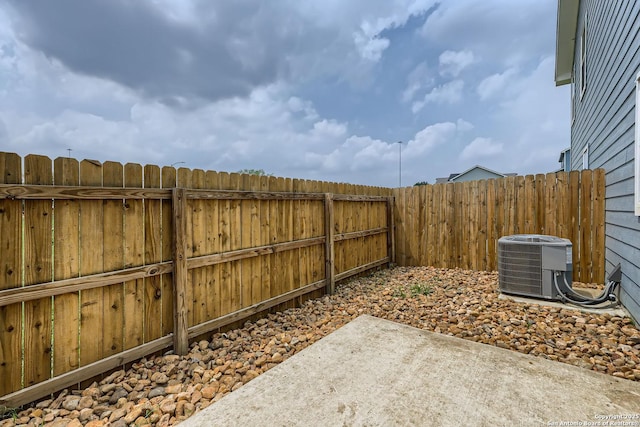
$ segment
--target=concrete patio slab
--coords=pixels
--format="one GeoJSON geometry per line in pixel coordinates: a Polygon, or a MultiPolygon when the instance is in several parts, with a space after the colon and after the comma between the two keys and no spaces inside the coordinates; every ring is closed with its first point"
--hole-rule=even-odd
{"type": "Polygon", "coordinates": [[[621,379],[569,365],[465,340],[425,331],[369,316],[361,316],[180,424],[184,427],[207,426],[481,426],[640,425],[640,383],[621,379]]]}

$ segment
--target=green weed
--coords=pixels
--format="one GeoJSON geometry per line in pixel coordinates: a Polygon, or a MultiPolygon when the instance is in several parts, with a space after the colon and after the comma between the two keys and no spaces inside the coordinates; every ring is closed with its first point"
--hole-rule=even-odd
{"type": "Polygon", "coordinates": [[[415,297],[419,295],[423,295],[427,296],[433,292],[433,290],[428,284],[422,283],[412,285],[410,289],[412,297],[415,297]]]}
{"type": "Polygon", "coordinates": [[[18,409],[16,408],[11,408],[4,406],[0,406],[0,422],[1,420],[10,419],[17,420],[18,416],[18,409]]]}
{"type": "Polygon", "coordinates": [[[401,288],[397,288],[399,289],[395,289],[392,295],[393,297],[400,298],[406,298],[406,294],[404,290],[401,288]]]}

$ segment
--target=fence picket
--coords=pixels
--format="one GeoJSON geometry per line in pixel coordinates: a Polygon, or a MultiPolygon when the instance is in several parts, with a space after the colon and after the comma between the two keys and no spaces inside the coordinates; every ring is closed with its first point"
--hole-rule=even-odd
{"type": "Polygon", "coordinates": [[[568,182],[568,176],[567,172],[558,172],[556,175],[556,182],[555,201],[554,203],[556,207],[556,235],[563,238],[567,238],[569,234],[568,226],[570,222],[568,203],[567,203],[569,191],[568,182]]]}
{"type": "MultiPolygon", "coordinates": [[[[2,250],[0,278],[0,291],[21,287],[22,283],[22,248],[23,242],[22,213],[23,201],[5,199],[0,201],[0,246],[2,250]]],[[[21,349],[22,335],[22,304],[20,302],[0,307],[0,362],[0,395],[11,393],[21,388],[22,382],[22,353],[21,349]]],[[[22,160],[16,153],[0,153],[0,184],[20,184],[22,180],[22,160]]]]}
{"type": "MultiPolygon", "coordinates": [[[[154,340],[163,336],[162,331],[162,285],[160,276],[153,276],[144,279],[144,289],[145,297],[144,310],[145,308],[144,342],[148,342],[154,340]]],[[[161,200],[144,200],[144,238],[144,264],[154,264],[161,261],[161,254],[162,250],[161,245],[161,200]]],[[[144,188],[160,188],[160,167],[153,165],[146,165],[143,170],[144,176],[144,188]]]]}
{"type": "Polygon", "coordinates": [[[498,211],[496,191],[498,181],[494,179],[487,180],[487,232],[486,236],[487,240],[487,254],[486,269],[489,271],[493,271],[497,269],[496,261],[497,257],[497,252],[496,243],[498,238],[497,231],[497,209],[498,211]]]}
{"type": "Polygon", "coordinates": [[[475,180],[469,183],[469,225],[470,231],[468,243],[469,251],[469,258],[468,269],[478,270],[478,254],[480,242],[479,227],[479,204],[478,181],[475,180]]]}
{"type": "Polygon", "coordinates": [[[556,187],[556,174],[546,174],[545,191],[545,234],[552,235],[557,235],[557,210],[556,187]]]}
{"type": "MultiPolygon", "coordinates": [[[[297,285],[294,281],[294,272],[299,275],[299,265],[300,261],[298,257],[294,256],[294,251],[287,251],[283,253],[285,265],[289,266],[289,268],[284,269],[285,277],[285,290],[290,291],[296,288],[297,285]]],[[[292,241],[294,237],[294,227],[293,218],[294,212],[293,208],[294,200],[285,200],[285,208],[284,213],[285,221],[282,238],[282,241],[292,241]]],[[[290,178],[285,178],[284,183],[284,191],[289,193],[293,192],[293,180],[290,178]]],[[[295,307],[295,301],[290,301],[284,305],[290,308],[295,307]]]]}
{"type": "MultiPolygon", "coordinates": [[[[103,266],[105,271],[116,271],[125,268],[124,251],[124,207],[123,200],[106,200],[102,202],[104,218],[104,255],[103,266]]],[[[103,296],[105,300],[103,315],[104,323],[112,326],[103,330],[103,356],[111,356],[124,350],[124,282],[113,285],[104,288],[103,296]]],[[[106,162],[103,165],[103,186],[108,187],[124,188],[124,169],[122,163],[106,162]]]]}
{"type": "Polygon", "coordinates": [[[511,235],[516,234],[516,217],[517,209],[516,205],[515,188],[515,177],[510,176],[505,178],[505,226],[504,230],[506,235],[511,235]]]}
{"type": "MultiPolygon", "coordinates": [[[[261,245],[266,245],[270,244],[272,234],[271,229],[272,225],[270,216],[272,201],[265,200],[260,203],[260,213],[261,245]]],[[[262,299],[267,299],[272,297],[272,272],[271,267],[272,255],[262,257],[261,288],[262,299]]],[[[270,176],[260,176],[260,190],[265,192],[269,191],[270,176]]],[[[275,223],[275,216],[273,220],[275,223]]]]}
{"type": "Polygon", "coordinates": [[[593,282],[591,257],[592,249],[592,216],[593,212],[592,199],[592,171],[587,169],[582,171],[581,176],[581,189],[580,193],[581,197],[580,204],[580,250],[580,262],[581,280],[589,283],[593,282]]]}
{"type": "Polygon", "coordinates": [[[536,221],[535,217],[536,213],[535,201],[536,203],[535,192],[535,177],[532,175],[526,175],[524,178],[524,223],[524,228],[523,232],[526,234],[535,234],[536,230],[535,225],[536,221]]]}
{"type": "MultiPolygon", "coordinates": [[[[54,280],[62,280],[79,276],[80,270],[79,247],[80,238],[79,234],[80,228],[79,218],[80,212],[79,202],[75,200],[56,200],[54,206],[54,280]]],[[[79,292],[54,296],[54,324],[65,324],[64,328],[54,328],[53,374],[59,375],[77,368],[80,360],[79,349],[79,323],[78,310],[80,298],[79,292]]],[[[54,162],[54,185],[79,186],[79,164],[77,160],[69,158],[57,158],[54,162]]]]}
{"type": "MultiPolygon", "coordinates": [[[[104,272],[103,261],[104,256],[103,247],[105,231],[103,227],[104,220],[102,203],[98,201],[83,201],[80,207],[80,259],[80,276],[104,272]]],[[[102,333],[95,333],[102,330],[102,322],[104,298],[104,288],[80,291],[80,365],[84,366],[102,358],[103,354],[102,333]]],[[[80,184],[84,186],[102,187],[102,164],[94,160],[83,160],[80,164],[80,184]]]]}
{"type": "Polygon", "coordinates": [[[592,211],[593,215],[592,222],[590,227],[592,231],[592,240],[591,244],[592,252],[591,262],[592,278],[592,282],[601,283],[605,281],[605,263],[599,260],[604,260],[605,256],[604,252],[605,244],[605,178],[605,171],[602,169],[593,170],[593,202],[592,211]]]}
{"type": "Polygon", "coordinates": [[[526,202],[525,197],[524,176],[515,176],[513,184],[514,204],[514,215],[513,234],[523,234],[525,227],[525,220],[526,202]]]}
{"type": "MultiPolygon", "coordinates": [[[[207,232],[205,205],[205,200],[188,200],[188,209],[189,211],[191,228],[187,235],[191,237],[189,244],[191,248],[189,257],[198,257],[206,254],[205,247],[205,240],[207,232]]],[[[206,314],[207,310],[207,297],[204,271],[204,268],[196,268],[189,272],[191,283],[190,287],[192,291],[193,295],[192,305],[193,309],[193,324],[200,324],[207,320],[206,314]]],[[[205,188],[205,172],[201,169],[194,169],[191,173],[191,183],[190,188],[201,189],[205,188]]]]}
{"type": "MultiPolygon", "coordinates": [[[[162,296],[162,335],[165,336],[173,331],[174,321],[174,300],[173,273],[168,273],[161,276],[162,296]]],[[[162,261],[171,261],[173,258],[173,208],[170,200],[161,200],[161,207],[162,222],[161,229],[161,253],[162,261]]],[[[164,166],[161,171],[161,186],[165,189],[176,188],[176,168],[164,166]]]]}
{"type": "Polygon", "coordinates": [[[545,212],[546,212],[545,205],[545,194],[546,182],[545,175],[541,174],[535,174],[535,189],[536,201],[535,205],[536,219],[536,234],[547,234],[545,219],[546,219],[545,212]]]}
{"type": "Polygon", "coordinates": [[[444,267],[453,263],[457,265],[463,265],[465,261],[462,252],[456,249],[461,245],[468,245],[468,225],[461,221],[463,217],[468,218],[464,216],[465,202],[465,194],[466,188],[464,183],[457,182],[451,183],[441,184],[437,197],[435,208],[439,211],[437,223],[438,231],[438,246],[441,252],[438,257],[439,260],[438,267],[444,267]],[[448,234],[450,229],[455,230],[455,234],[448,234]],[[448,239],[447,236],[456,236],[452,239],[448,239]],[[451,203],[447,202],[451,198],[451,203]]]}
{"type": "MultiPolygon", "coordinates": [[[[205,205],[206,219],[206,227],[207,237],[205,243],[205,251],[208,255],[222,252],[220,238],[220,225],[219,216],[220,212],[219,201],[214,199],[204,201],[205,205]]],[[[206,292],[208,296],[206,309],[206,315],[207,319],[213,319],[221,316],[221,297],[220,274],[220,265],[205,267],[206,292]]],[[[218,173],[213,171],[207,171],[205,175],[205,188],[212,190],[220,188],[218,173]]]]}
{"type": "MultiPolygon", "coordinates": [[[[144,343],[144,311],[144,278],[125,282],[124,301],[124,348],[128,350],[144,343]]],[[[124,203],[124,256],[126,268],[144,265],[144,231],[143,200],[126,199],[124,203]]],[[[142,166],[138,164],[128,163],[124,165],[124,186],[132,188],[142,188],[142,166]]]]}
{"type": "MultiPolygon", "coordinates": [[[[219,220],[220,228],[219,232],[220,236],[221,252],[227,252],[231,250],[231,218],[230,214],[231,200],[221,200],[219,203],[219,220]]],[[[232,312],[232,293],[231,270],[230,262],[220,264],[221,311],[221,315],[225,315],[232,312]]],[[[219,178],[220,189],[230,189],[230,174],[221,171],[219,178]]]]}
{"type": "MultiPolygon", "coordinates": [[[[26,286],[42,282],[50,281],[52,277],[52,200],[30,200],[24,202],[24,281],[26,286]]],[[[52,297],[29,301],[24,303],[24,350],[26,356],[24,362],[24,386],[30,386],[49,378],[51,370],[51,331],[52,297]]],[[[50,185],[53,181],[51,160],[44,156],[30,155],[25,157],[25,184],[50,185]]]]}
{"type": "MultiPolygon", "coordinates": [[[[405,188],[400,188],[394,192],[396,196],[394,207],[394,215],[396,222],[395,226],[396,228],[395,235],[396,259],[398,264],[403,266],[406,265],[406,257],[405,246],[406,242],[405,225],[405,221],[409,220],[405,213],[405,201],[407,196],[405,188]]],[[[336,205],[336,209],[335,213],[337,221],[340,221],[343,217],[342,212],[338,210],[338,206],[342,203],[337,202],[336,205]]],[[[336,264],[338,264],[339,251],[336,251],[336,264]]]]}
{"type": "Polygon", "coordinates": [[[487,223],[488,225],[487,216],[487,180],[478,181],[478,205],[477,220],[478,224],[477,251],[477,259],[476,270],[487,270],[487,223]]]}
{"type": "MultiPolygon", "coordinates": [[[[249,305],[255,304],[263,300],[261,289],[261,282],[260,277],[262,269],[262,257],[255,257],[250,259],[249,265],[250,276],[247,281],[246,277],[243,281],[245,287],[249,288],[249,305]]],[[[244,232],[249,232],[250,236],[248,241],[249,247],[256,247],[261,245],[261,226],[259,216],[260,208],[260,204],[264,202],[253,199],[248,203],[249,215],[250,228],[244,232]]],[[[248,178],[245,177],[245,190],[256,191],[260,191],[260,178],[256,175],[248,175],[248,178]]],[[[243,216],[246,215],[243,210],[243,216]]]]}

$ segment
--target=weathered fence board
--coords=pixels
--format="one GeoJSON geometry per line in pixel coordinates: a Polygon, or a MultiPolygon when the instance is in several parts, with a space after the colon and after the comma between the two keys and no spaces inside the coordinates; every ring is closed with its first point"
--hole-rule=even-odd
{"type": "Polygon", "coordinates": [[[575,281],[603,283],[604,276],[604,170],[592,170],[553,173],[545,175],[509,177],[494,180],[430,185],[394,190],[396,205],[395,214],[402,216],[396,219],[396,259],[400,265],[428,265],[440,267],[486,270],[495,270],[497,266],[497,240],[503,236],[522,233],[549,234],[570,239],[573,244],[573,275],[575,281]],[[411,237],[426,231],[427,238],[415,240],[411,237]],[[424,209],[415,209],[417,203],[425,203],[424,209]]]}
{"type": "MultiPolygon", "coordinates": [[[[209,255],[221,252],[219,228],[219,200],[204,200],[204,208],[206,215],[206,229],[207,237],[205,241],[205,252],[209,255]]],[[[204,275],[206,282],[206,290],[208,297],[206,301],[206,315],[207,319],[212,319],[220,316],[220,265],[204,266],[204,275]]],[[[207,171],[205,175],[205,189],[211,190],[215,190],[219,189],[219,178],[217,173],[213,171],[207,171]]]]}
{"type": "MultiPolygon", "coordinates": [[[[0,247],[1,253],[0,290],[20,288],[22,284],[22,251],[23,239],[21,221],[22,223],[22,201],[5,199],[0,201],[0,247]]],[[[22,324],[22,304],[20,302],[0,307],[0,362],[0,394],[20,389],[22,385],[22,356],[21,345],[23,333],[22,324]]],[[[7,184],[19,184],[22,180],[22,163],[20,157],[11,153],[0,153],[0,183],[7,184]]]]}
{"type": "MultiPolygon", "coordinates": [[[[144,305],[144,279],[135,279],[124,283],[124,349],[128,350],[144,343],[145,310],[144,305]]],[[[144,233],[143,200],[124,199],[124,256],[126,268],[144,265],[144,246],[145,238],[144,233]]],[[[124,165],[124,181],[125,187],[134,188],[142,188],[142,166],[138,164],[128,163],[124,165]]]]}
{"type": "MultiPolygon", "coordinates": [[[[190,220],[191,228],[186,232],[190,238],[189,245],[191,249],[188,253],[188,258],[202,256],[206,254],[205,247],[205,240],[207,233],[206,214],[204,208],[204,200],[195,199],[188,201],[188,209],[190,216],[190,220]]],[[[190,270],[190,280],[189,285],[193,293],[193,325],[206,321],[206,311],[207,297],[204,273],[202,268],[190,270]]],[[[195,169],[192,171],[191,188],[197,189],[204,189],[205,172],[201,169],[195,169]]]]}
{"type": "MultiPolygon", "coordinates": [[[[80,366],[84,366],[99,360],[103,357],[103,334],[109,334],[108,328],[104,328],[103,322],[104,288],[96,288],[80,291],[80,366]]],[[[102,202],[95,200],[83,200],[80,206],[80,276],[103,273],[103,249],[105,232],[110,232],[103,227],[104,219],[102,202]]],[[[102,165],[98,162],[90,160],[83,160],[80,164],[80,186],[102,187],[102,165]]]]}
{"type": "MultiPolygon", "coordinates": [[[[174,234],[173,225],[173,217],[172,204],[171,200],[161,200],[161,242],[162,262],[173,261],[173,238],[174,234]]],[[[162,335],[166,336],[174,330],[174,313],[173,273],[169,273],[161,276],[162,310],[162,335]]],[[[176,184],[176,170],[172,167],[163,167],[161,171],[161,185],[163,189],[175,188],[176,184]]]]}
{"type": "Polygon", "coordinates": [[[600,282],[605,276],[605,263],[599,261],[605,259],[605,187],[605,174],[599,171],[593,174],[593,179],[592,222],[591,226],[592,232],[592,244],[591,248],[592,254],[592,261],[591,266],[592,274],[591,281],[596,282],[600,282]]]}
{"type": "MultiPolygon", "coordinates": [[[[79,242],[80,225],[79,221],[80,209],[79,200],[55,200],[54,205],[54,281],[79,277],[80,271],[79,242]]],[[[79,292],[58,295],[54,297],[54,324],[65,324],[65,328],[54,328],[54,349],[53,353],[54,375],[59,375],[70,371],[79,367],[79,319],[78,315],[79,299],[79,292]],[[65,351],[57,351],[56,346],[69,350],[65,351]]],[[[54,184],[60,185],[79,186],[79,164],[76,159],[66,158],[57,158],[54,163],[54,184]]]]}
{"type": "MultiPolygon", "coordinates": [[[[26,286],[42,282],[46,282],[52,280],[52,216],[53,212],[51,200],[31,200],[25,201],[24,210],[24,282],[26,286]]],[[[29,386],[50,378],[52,345],[51,340],[52,324],[51,320],[52,316],[51,297],[28,301],[24,303],[24,353],[30,355],[24,359],[24,385],[29,386]]],[[[53,180],[51,160],[43,156],[30,155],[25,158],[25,180],[26,184],[45,185],[51,185],[53,180]]]]}
{"type": "MultiPolygon", "coordinates": [[[[162,278],[159,276],[152,276],[143,279],[144,287],[144,319],[146,319],[144,326],[144,343],[149,342],[154,340],[163,336],[162,329],[162,297],[161,282],[162,278]]],[[[161,262],[161,200],[144,200],[144,265],[161,262]]],[[[143,170],[144,176],[144,188],[160,188],[160,167],[153,165],[146,165],[143,170]]]]}
{"type": "Polygon", "coordinates": [[[580,223],[579,246],[579,254],[580,276],[586,278],[588,282],[593,281],[592,275],[592,252],[593,244],[592,221],[593,217],[592,188],[592,170],[585,170],[581,172],[580,205],[580,223]]]}
{"type": "MultiPolygon", "coordinates": [[[[124,251],[124,208],[123,199],[118,200],[106,200],[102,201],[104,220],[103,230],[104,230],[103,262],[104,272],[117,271],[125,268],[124,251]]],[[[104,300],[103,313],[103,323],[110,326],[103,334],[103,356],[108,357],[123,351],[124,347],[124,281],[104,287],[103,296],[104,300]]],[[[124,188],[124,169],[122,164],[114,162],[104,162],[103,167],[103,186],[124,188]]]]}

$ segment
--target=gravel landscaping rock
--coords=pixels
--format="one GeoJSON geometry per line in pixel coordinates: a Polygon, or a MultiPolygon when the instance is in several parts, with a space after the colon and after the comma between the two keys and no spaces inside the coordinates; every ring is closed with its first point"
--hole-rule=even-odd
{"type": "Polygon", "coordinates": [[[240,387],[360,315],[367,314],[428,330],[578,366],[634,381],[640,381],[640,332],[629,319],[608,314],[590,314],[567,308],[548,307],[498,298],[497,273],[414,267],[380,271],[338,286],[337,294],[306,302],[302,307],[272,314],[255,322],[246,322],[243,328],[212,335],[210,340],[192,343],[189,354],[184,357],[171,354],[138,360],[126,371],[117,371],[84,390],[63,391],[54,399],[40,402],[0,422],[0,427],[13,427],[17,425],[74,426],[137,425],[174,425],[240,387]]]}

